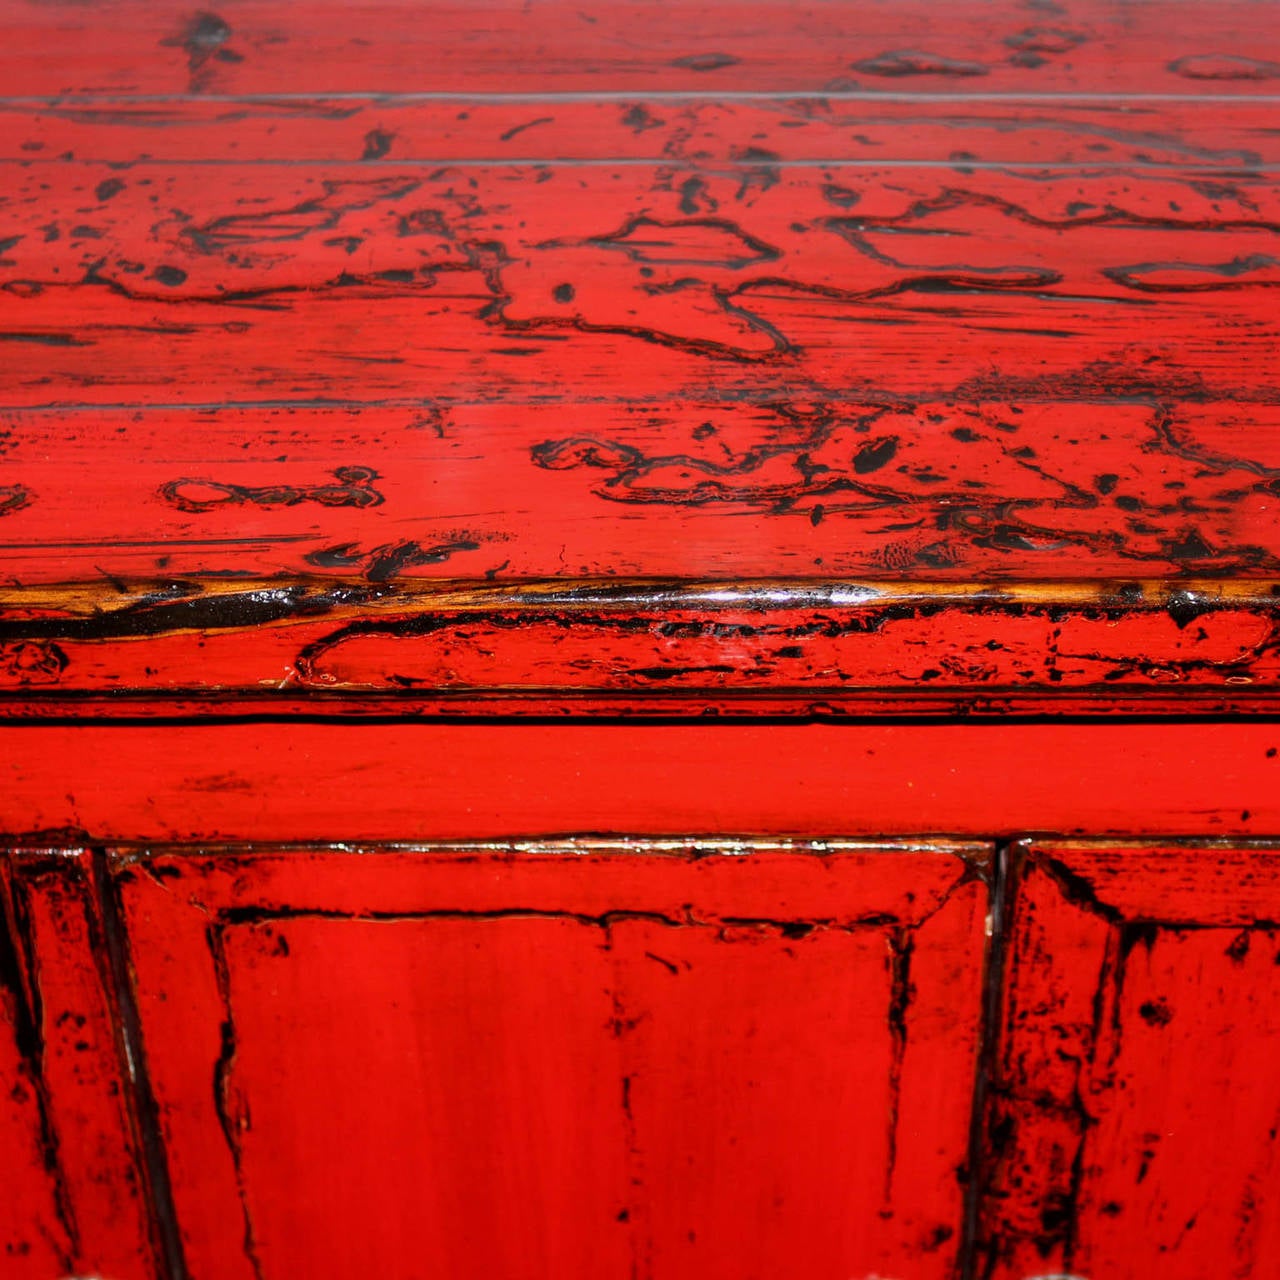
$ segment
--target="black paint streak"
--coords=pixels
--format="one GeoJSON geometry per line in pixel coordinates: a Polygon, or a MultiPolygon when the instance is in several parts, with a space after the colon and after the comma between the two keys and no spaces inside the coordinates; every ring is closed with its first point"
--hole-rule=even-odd
{"type": "Polygon", "coordinates": [[[256,1233],[249,1205],[248,1190],[244,1173],[241,1133],[248,1120],[247,1103],[236,1100],[231,1081],[238,1046],[230,994],[230,977],[221,928],[212,923],[205,931],[206,943],[212,963],[223,1014],[220,1026],[220,1051],[213,1068],[212,1088],[215,1111],[232,1158],[243,1220],[243,1250],[257,1280],[264,1280],[264,1272],[257,1250],[256,1233]]]}
{"type": "Polygon", "coordinates": [[[328,507],[366,508],[381,505],[385,497],[372,486],[380,474],[372,468],[363,466],[341,466],[332,471],[338,483],[308,486],[280,485],[253,487],[226,483],[204,478],[183,478],[167,482],[159,490],[161,497],[180,509],[192,513],[202,513],[234,505],[285,506],[313,503],[328,507]]]}
{"type": "MultiPolygon", "coordinates": [[[[204,253],[225,254],[253,245],[300,241],[318,233],[334,229],[346,214],[366,209],[381,202],[403,199],[421,186],[420,180],[395,177],[358,180],[322,179],[321,193],[284,208],[218,216],[199,224],[184,224],[178,234],[193,247],[204,253]]],[[[278,285],[255,291],[219,294],[220,300],[282,292],[278,285]]]]}
{"type": "Polygon", "coordinates": [[[379,129],[372,129],[364,135],[364,146],[361,159],[365,161],[382,159],[389,154],[395,137],[393,133],[379,129]]]}
{"type": "Polygon", "coordinates": [[[990,935],[985,949],[981,1020],[966,1163],[960,1174],[964,1192],[964,1216],[957,1254],[957,1280],[976,1280],[986,1243],[984,1213],[988,1199],[994,1164],[988,1157],[999,1152],[1002,1144],[999,1086],[1001,1078],[1001,1048],[1006,1044],[1002,1021],[1006,982],[1006,919],[1011,905],[1025,846],[1005,842],[998,845],[989,874],[988,897],[990,916],[990,935]]]}
{"type": "Polygon", "coordinates": [[[1169,64],[1170,71],[1183,77],[1200,80],[1243,81],[1256,81],[1280,78],[1280,62],[1237,55],[1203,54],[1182,57],[1169,64]]]}
{"type": "Polygon", "coordinates": [[[94,887],[102,917],[103,951],[117,1017],[116,1031],[122,1070],[130,1090],[134,1123],[150,1195],[150,1226],[158,1256],[163,1260],[163,1280],[189,1280],[161,1128],[159,1109],[149,1075],[138,1010],[132,984],[126,930],[117,887],[112,881],[106,852],[95,850],[93,854],[94,887]]]}
{"type": "Polygon", "coordinates": [[[889,437],[882,440],[871,441],[860,449],[854,457],[852,465],[855,473],[861,475],[872,473],[887,465],[897,454],[898,440],[894,437],[889,437]]]}
{"type": "Polygon", "coordinates": [[[515,907],[487,910],[448,909],[392,911],[371,910],[363,911],[309,907],[274,906],[270,907],[242,906],[220,910],[218,919],[229,926],[257,925],[290,919],[358,920],[376,922],[416,921],[437,919],[466,920],[540,919],[569,921],[603,929],[621,921],[641,921],[677,928],[695,927],[712,923],[696,920],[691,917],[675,917],[656,912],[614,910],[595,914],[530,907],[515,907]]]}
{"type": "Polygon", "coordinates": [[[336,545],[310,553],[305,558],[308,563],[319,568],[362,568],[364,577],[371,582],[386,582],[409,568],[444,563],[455,555],[480,549],[482,542],[468,538],[423,547],[415,541],[406,541],[378,546],[367,551],[350,542],[336,545]]]}
{"type": "Polygon", "coordinates": [[[30,505],[34,499],[32,492],[22,484],[6,486],[0,486],[0,517],[12,514],[30,505]]]}
{"type": "Polygon", "coordinates": [[[889,933],[890,959],[890,998],[887,1019],[891,1042],[887,1144],[887,1154],[883,1192],[884,1210],[891,1210],[893,1202],[893,1181],[896,1169],[902,1078],[909,1032],[909,1009],[915,993],[910,974],[915,941],[909,928],[898,928],[889,933]]]}
{"type": "Polygon", "coordinates": [[[505,142],[510,140],[527,130],[540,125],[554,122],[554,117],[542,117],[511,127],[499,135],[501,141],[505,142]]]}
{"type": "Polygon", "coordinates": [[[57,347],[89,347],[92,343],[69,334],[10,331],[0,335],[0,341],[57,347]]]}
{"type": "Polygon", "coordinates": [[[1118,283],[1132,289],[1152,293],[1190,293],[1264,287],[1280,287],[1280,258],[1262,254],[1251,254],[1220,263],[1148,262],[1124,266],[1103,268],[1103,274],[1118,283]],[[1160,283],[1147,280],[1145,276],[1168,271],[1183,271],[1218,278],[1183,280],[1177,283],[1160,283]],[[1267,271],[1274,273],[1250,279],[1252,274],[1267,271]]]}
{"type": "Polygon", "coordinates": [[[187,54],[190,92],[199,92],[212,88],[218,64],[234,64],[243,61],[243,55],[226,46],[232,35],[232,29],[221,17],[209,11],[198,11],[187,23],[180,34],[160,41],[162,46],[183,48],[187,54]]]}
{"type": "Polygon", "coordinates": [[[989,68],[981,63],[911,50],[887,52],[850,64],[851,69],[867,75],[890,78],[901,78],[917,76],[935,76],[964,78],[988,75],[989,68]]]}
{"type": "Polygon", "coordinates": [[[672,66],[699,72],[714,71],[738,64],[741,59],[723,52],[709,52],[682,56],[671,61],[672,66]]]}

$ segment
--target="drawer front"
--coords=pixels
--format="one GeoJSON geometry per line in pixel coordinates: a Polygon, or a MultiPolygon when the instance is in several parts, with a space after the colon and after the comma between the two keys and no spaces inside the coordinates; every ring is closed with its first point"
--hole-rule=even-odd
{"type": "Polygon", "coordinates": [[[664,1277],[952,1277],[961,1240],[973,1086],[980,1033],[990,850],[981,846],[637,844],[119,857],[114,866],[130,941],[144,1052],[159,1112],[186,1261],[193,1277],[449,1276],[457,1280],[664,1277]]]}

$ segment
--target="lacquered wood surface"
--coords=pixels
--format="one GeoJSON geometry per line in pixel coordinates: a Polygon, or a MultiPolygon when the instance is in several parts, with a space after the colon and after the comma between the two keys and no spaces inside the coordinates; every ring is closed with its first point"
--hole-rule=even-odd
{"type": "MultiPolygon", "coordinates": [[[[523,694],[523,709],[627,710],[639,698],[694,712],[761,695],[803,714],[817,697],[859,711],[1128,709],[1229,711],[1270,701],[1280,417],[1275,309],[1280,21],[1272,3],[909,4],[485,5],[316,7],[234,3],[194,14],[122,0],[103,11],[12,1],[2,7],[0,196],[0,564],[6,705],[42,711],[51,696],[103,715],[105,692],[193,707],[190,697],[414,694],[420,711],[459,695],[523,694]],[[206,595],[234,576],[276,583],[300,604],[239,629],[228,666],[220,620],[132,640],[32,634],[29,609],[73,617],[94,582],[104,612],[169,593],[206,595]],[[839,653],[804,632],[864,623],[809,614],[808,583],[1026,585],[1038,603],[1028,621],[963,596],[839,653]],[[606,584],[644,582],[628,632],[534,609],[437,628],[436,587],[606,584]],[[314,578],[391,586],[409,616],[390,648],[331,631],[309,606],[314,578]],[[705,581],[773,584],[784,617],[682,616],[681,644],[651,631],[674,586],[705,581]],[[1192,629],[1155,617],[1178,592],[1245,578],[1255,584],[1247,612],[1192,629]],[[737,643],[746,625],[782,639],[787,658],[737,643]],[[937,644],[939,662],[907,656],[937,644]]],[[[386,633],[380,595],[369,636],[386,633]]]]}
{"type": "Polygon", "coordinates": [[[1174,1280],[1271,1274],[1280,1264],[1274,1138],[1280,1092],[1271,1063],[1280,1024],[1274,986],[1279,861],[1276,848],[1076,846],[1047,840],[1033,843],[1016,861],[984,1159],[989,1179],[983,1210],[985,1249],[975,1275],[1006,1280],[1054,1272],[1132,1280],[1155,1274],[1174,1280]]]}
{"type": "Polygon", "coordinates": [[[990,849],[981,847],[635,843],[562,846],[127,855],[114,860],[137,986],[143,1050],[158,1104],[186,1263],[193,1278],[345,1277],[365,1267],[390,1277],[446,1273],[461,1280],[655,1277],[730,1280],[800,1271],[815,1278],[875,1274],[942,1280],[955,1275],[963,1232],[971,1095],[981,1017],[990,849]]]}
{"type": "Polygon", "coordinates": [[[776,0],[710,0],[678,7],[652,1],[577,6],[557,0],[529,5],[510,0],[433,4],[428,24],[408,0],[375,0],[353,7],[325,0],[298,13],[265,0],[231,0],[199,13],[137,0],[116,0],[107,22],[79,10],[8,0],[13,70],[6,92],[39,96],[364,92],[411,93],[604,94],[642,90],[707,94],[923,90],[973,96],[996,93],[1077,94],[1269,95],[1280,73],[1265,25],[1268,5],[1252,0],[1118,4],[1107,0],[1022,4],[1002,0],[938,7],[925,0],[873,0],[855,8],[829,1],[782,7],[776,0]]]}
{"type": "Polygon", "coordinates": [[[62,850],[0,851],[0,1123],[0,1273],[8,1280],[53,1280],[72,1275],[101,1275],[123,1280],[154,1280],[158,1234],[135,1132],[135,1114],[101,906],[89,852],[62,850]]]}
{"type": "Polygon", "coordinates": [[[217,1280],[446,1274],[464,1280],[980,1280],[1265,1277],[1280,1257],[1272,1223],[1275,841],[1280,835],[1280,533],[1280,134],[1280,6],[1268,0],[926,0],[411,4],[228,0],[211,8],[0,0],[0,835],[0,1274],[7,1280],[217,1280]]]}
{"type": "Polygon", "coordinates": [[[142,723],[6,725],[2,730],[5,837],[38,831],[46,843],[170,843],[390,841],[607,834],[836,837],[953,834],[980,839],[1022,832],[1057,832],[1075,835],[1280,836],[1280,725],[1260,719],[1227,724],[823,723],[479,723],[329,722],[298,716],[283,722],[178,723],[146,717],[142,723]]]}
{"type": "Polygon", "coordinates": [[[110,587],[0,589],[0,688],[9,694],[0,715],[144,716],[149,710],[275,713],[310,708],[341,716],[478,712],[513,715],[646,713],[844,717],[889,709],[908,713],[1101,712],[1218,714],[1277,706],[1276,598],[1265,585],[1198,580],[1081,584],[913,584],[841,581],[725,583],[609,580],[522,586],[480,584],[425,586],[373,570],[359,583],[337,579],[160,581],[110,587]]]}

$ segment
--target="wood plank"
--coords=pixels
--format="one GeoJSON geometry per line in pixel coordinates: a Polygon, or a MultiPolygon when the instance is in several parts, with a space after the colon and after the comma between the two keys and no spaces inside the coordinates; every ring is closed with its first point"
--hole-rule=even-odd
{"type": "Polygon", "coordinates": [[[7,1280],[44,1280],[69,1274],[102,1274],[125,1280],[159,1280],[143,1173],[135,1146],[130,1084],[118,1044],[119,1024],[93,883],[90,853],[64,850],[0,851],[0,1145],[0,1268],[7,1280]]]}
{"type": "Polygon", "coordinates": [[[11,404],[404,399],[534,401],[897,402],[903,398],[1219,400],[1277,402],[1274,307],[1280,197],[1266,177],[1206,183],[1192,173],[1126,175],[791,168],[763,161],[746,172],[707,176],[692,196],[675,170],[642,166],[400,168],[377,177],[364,168],[221,167],[215,189],[200,168],[167,165],[122,179],[106,166],[31,167],[8,204],[14,239],[3,260],[0,340],[21,356],[6,393],[11,404]]]}
{"type": "Polygon", "coordinates": [[[1280,404],[1166,402],[1154,395],[1135,402],[1009,400],[742,404],[731,400],[633,405],[410,404],[359,409],[272,406],[214,410],[9,412],[0,427],[0,576],[25,587],[116,578],[138,581],[234,573],[254,578],[342,575],[374,582],[424,578],[510,581],[592,578],[893,579],[957,583],[1187,576],[1267,577],[1280,570],[1280,534],[1273,513],[1280,476],[1280,404]]]}
{"type": "Polygon", "coordinates": [[[1249,99],[979,97],[937,99],[910,93],[865,96],[639,95],[619,97],[447,97],[378,95],[338,97],[85,99],[44,103],[0,98],[0,160],[37,164],[237,163],[274,162],[347,165],[357,160],[375,172],[409,162],[625,161],[729,170],[771,157],[780,163],[871,164],[922,162],[960,166],[1082,165],[1092,172],[1117,166],[1219,169],[1236,175],[1280,162],[1280,146],[1273,127],[1274,102],[1249,99]]]}
{"type": "Polygon", "coordinates": [[[705,0],[676,7],[649,0],[583,7],[560,0],[531,4],[507,0],[432,5],[428,18],[411,0],[378,0],[353,6],[325,0],[293,13],[268,0],[220,0],[216,10],[181,11],[136,0],[119,0],[105,11],[8,0],[3,84],[12,95],[335,92],[588,93],[674,91],[873,92],[887,88],[975,95],[1012,92],[1061,93],[1275,94],[1280,71],[1280,35],[1273,5],[1255,0],[1118,3],[1112,0],[1026,5],[1010,1],[940,6],[921,0],[867,0],[855,7],[821,0],[796,7],[776,0],[705,0]]]}
{"type": "Polygon", "coordinates": [[[1002,723],[682,724],[313,722],[296,709],[282,722],[178,724],[153,716],[132,724],[8,724],[0,728],[0,779],[7,797],[0,822],[17,839],[44,831],[44,841],[143,842],[317,841],[499,839],[591,832],[688,838],[690,832],[740,837],[747,833],[806,837],[956,834],[989,839],[992,832],[1051,830],[1074,835],[1280,836],[1280,726],[1259,717],[1228,723],[1002,723]]]}
{"type": "Polygon", "coordinates": [[[963,1218],[962,1184],[981,1008],[986,847],[750,844],[696,849],[598,843],[537,850],[511,847],[124,855],[115,864],[130,936],[145,1050],[158,1101],[187,1263],[193,1275],[343,1277],[361,1265],[387,1275],[412,1274],[426,1255],[457,1278],[663,1275],[678,1280],[773,1274],[791,1258],[826,1280],[878,1272],[941,1280],[954,1274],[963,1218]]]}
{"type": "Polygon", "coordinates": [[[1273,1129],[1280,1099],[1269,1053],[1280,1036],[1280,1010],[1273,995],[1280,856],[1274,847],[1166,847],[1070,845],[1047,841],[1034,844],[1018,871],[1006,953],[1004,1002],[992,1094],[988,1147],[993,1176],[985,1203],[985,1261],[978,1273],[996,1280],[1054,1271],[1136,1280],[1155,1271],[1171,1280],[1191,1280],[1208,1274],[1261,1275],[1280,1264],[1280,1241],[1269,1206],[1275,1184],[1273,1129]]]}

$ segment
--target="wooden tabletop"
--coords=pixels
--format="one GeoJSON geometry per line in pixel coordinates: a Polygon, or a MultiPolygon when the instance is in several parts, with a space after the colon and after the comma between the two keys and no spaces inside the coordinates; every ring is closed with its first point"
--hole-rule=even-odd
{"type": "Polygon", "coordinates": [[[0,14],[0,714],[242,710],[591,712],[1227,714],[1272,706],[1280,694],[1280,188],[1280,7],[1270,0],[791,3],[278,3],[230,0],[213,12],[131,0],[88,6],[4,0],[0,14]]]}

